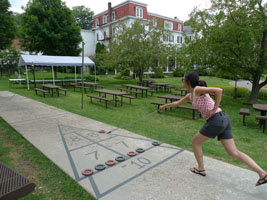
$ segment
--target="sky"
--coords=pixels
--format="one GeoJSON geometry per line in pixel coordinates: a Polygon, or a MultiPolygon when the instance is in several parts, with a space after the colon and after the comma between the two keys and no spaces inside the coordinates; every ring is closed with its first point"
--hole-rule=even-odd
{"type": "MultiPolygon", "coordinates": [[[[165,1],[159,0],[137,0],[137,2],[141,2],[147,4],[147,10],[152,13],[161,15],[172,18],[177,17],[183,21],[189,19],[188,15],[190,14],[194,7],[198,7],[202,9],[210,7],[210,0],[163,0],[165,1]]],[[[106,10],[108,6],[108,2],[112,2],[112,7],[118,5],[126,0],[63,0],[69,8],[82,5],[90,9],[96,14],[100,13],[106,10]]],[[[23,11],[20,6],[25,6],[29,0],[9,0],[11,6],[11,10],[15,12],[22,13],[23,11]]]]}

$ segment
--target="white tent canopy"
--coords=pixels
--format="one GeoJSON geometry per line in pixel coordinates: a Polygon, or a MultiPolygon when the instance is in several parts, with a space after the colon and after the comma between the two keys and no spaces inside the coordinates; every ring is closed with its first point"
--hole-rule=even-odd
{"type": "MultiPolygon", "coordinates": [[[[52,68],[53,78],[53,82],[55,85],[54,76],[54,66],[59,67],[65,67],[70,66],[75,67],[75,81],[76,79],[76,68],[77,66],[80,67],[82,66],[82,61],[83,57],[65,56],[49,56],[31,55],[21,55],[19,61],[19,67],[21,66],[25,66],[26,70],[27,81],[28,91],[29,89],[29,83],[27,66],[29,65],[32,66],[51,66],[52,68]]],[[[95,66],[95,64],[90,58],[86,57],[84,57],[84,66],[95,66]]],[[[96,68],[95,70],[95,82],[96,80],[96,68]]]]}
{"type": "MultiPolygon", "coordinates": [[[[19,61],[19,66],[31,65],[44,66],[82,66],[82,57],[78,57],[62,56],[48,56],[30,55],[21,55],[19,61]]],[[[86,57],[84,57],[84,66],[95,65],[95,64],[90,58],[86,57]]]]}

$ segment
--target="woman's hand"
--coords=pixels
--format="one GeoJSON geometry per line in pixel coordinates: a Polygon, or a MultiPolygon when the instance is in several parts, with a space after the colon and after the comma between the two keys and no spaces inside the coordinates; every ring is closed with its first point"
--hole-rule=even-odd
{"type": "Polygon", "coordinates": [[[214,108],[208,111],[207,114],[209,117],[210,117],[215,114],[215,113],[217,109],[215,106],[214,108]]]}
{"type": "Polygon", "coordinates": [[[158,110],[160,112],[166,109],[166,104],[161,106],[160,106],[158,110]]]}

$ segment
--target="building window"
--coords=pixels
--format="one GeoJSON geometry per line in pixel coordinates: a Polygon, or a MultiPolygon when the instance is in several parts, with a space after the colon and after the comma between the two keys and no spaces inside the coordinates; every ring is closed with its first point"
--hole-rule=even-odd
{"type": "Polygon", "coordinates": [[[108,22],[108,16],[106,15],[104,16],[103,17],[103,24],[109,23],[108,22]]]}
{"type": "Polygon", "coordinates": [[[96,22],[96,27],[100,26],[99,25],[99,19],[97,17],[96,22]]]}
{"type": "Polygon", "coordinates": [[[192,36],[189,36],[190,42],[192,40],[192,36]]]}
{"type": "Polygon", "coordinates": [[[136,17],[143,18],[143,8],[137,7],[136,8],[136,17]]]}
{"type": "Polygon", "coordinates": [[[183,43],[183,37],[181,36],[177,36],[177,43],[183,43]]]}
{"type": "Polygon", "coordinates": [[[152,22],[153,20],[153,26],[156,27],[157,25],[157,19],[155,18],[153,18],[152,22]]]}
{"type": "Polygon", "coordinates": [[[104,39],[107,37],[106,32],[105,30],[104,33],[104,39]]]}
{"type": "Polygon", "coordinates": [[[182,25],[180,24],[178,24],[178,31],[181,32],[182,30],[182,25]]]}
{"type": "Polygon", "coordinates": [[[112,29],[112,34],[115,34],[116,32],[116,28],[114,26],[112,29]]]}
{"type": "Polygon", "coordinates": [[[113,11],[112,14],[112,21],[115,21],[115,11],[113,11]]]}
{"type": "Polygon", "coordinates": [[[173,30],[173,23],[168,21],[164,21],[164,28],[168,30],[173,30]]]}
{"type": "Polygon", "coordinates": [[[97,41],[99,41],[99,34],[97,33],[96,37],[97,35],[97,41]]]}
{"type": "Polygon", "coordinates": [[[169,42],[174,42],[174,37],[175,36],[171,35],[169,37],[169,42]]]}

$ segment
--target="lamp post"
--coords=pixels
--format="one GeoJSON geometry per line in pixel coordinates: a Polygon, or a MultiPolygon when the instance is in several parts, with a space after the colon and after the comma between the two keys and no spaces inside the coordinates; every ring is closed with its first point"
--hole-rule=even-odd
{"type": "Polygon", "coordinates": [[[82,43],[82,68],[81,66],[82,73],[81,74],[82,78],[81,76],[82,80],[82,90],[81,105],[81,109],[83,109],[83,103],[84,89],[84,71],[83,73],[84,67],[84,47],[85,43],[83,41],[82,43]]]}

